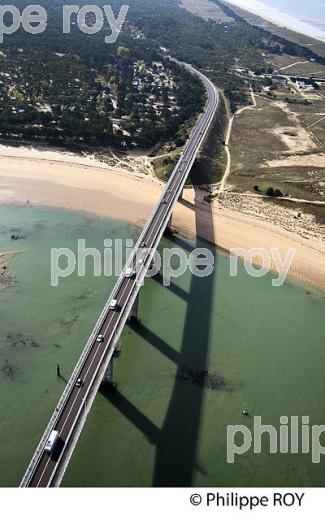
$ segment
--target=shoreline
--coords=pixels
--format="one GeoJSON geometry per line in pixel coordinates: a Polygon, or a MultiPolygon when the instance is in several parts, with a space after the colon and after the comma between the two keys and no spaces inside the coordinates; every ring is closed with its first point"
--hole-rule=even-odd
{"type": "MultiPolygon", "coordinates": [[[[242,9],[251,14],[259,17],[275,25],[279,28],[283,28],[316,40],[322,43],[325,43],[325,30],[320,29],[315,20],[311,20],[305,21],[297,18],[285,9],[282,11],[278,8],[266,4],[260,0],[253,0],[253,2],[247,2],[247,0],[226,0],[226,2],[230,7],[242,9]]],[[[325,22],[321,25],[325,26],[325,22]]]]}
{"type": "MultiPolygon", "coordinates": [[[[98,216],[130,222],[141,227],[145,223],[161,193],[162,183],[140,171],[135,175],[120,167],[89,165],[62,161],[62,156],[58,151],[58,162],[43,155],[35,159],[0,155],[0,205],[24,205],[29,202],[31,205],[53,207],[87,212],[98,216]]],[[[325,245],[319,240],[308,240],[298,234],[289,232],[279,226],[256,218],[224,206],[221,199],[214,205],[204,202],[205,190],[184,189],[184,199],[176,206],[173,216],[173,227],[181,234],[190,237],[199,237],[228,252],[233,248],[263,248],[269,251],[273,248],[278,248],[281,258],[285,258],[289,248],[297,249],[288,277],[325,291],[325,245]]],[[[272,264],[272,271],[277,271],[272,264]]]]}

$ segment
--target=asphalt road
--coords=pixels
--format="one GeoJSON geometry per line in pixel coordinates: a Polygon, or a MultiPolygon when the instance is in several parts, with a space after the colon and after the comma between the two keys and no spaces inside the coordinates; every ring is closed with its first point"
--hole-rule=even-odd
{"type": "Polygon", "coordinates": [[[104,317],[99,333],[105,337],[104,342],[98,342],[94,339],[88,354],[75,378],[75,382],[79,377],[84,383],[81,387],[74,385],[58,414],[53,430],[59,431],[59,439],[53,452],[49,454],[43,450],[39,453],[24,479],[21,485],[25,487],[48,487],[55,484],[56,473],[64,471],[75,445],[73,438],[75,428],[85,408],[89,405],[89,397],[97,374],[100,368],[113,354],[116,343],[115,331],[121,321],[125,320],[126,307],[128,302],[140,290],[139,281],[150,265],[150,251],[158,246],[161,235],[167,225],[171,212],[179,197],[179,193],[187,178],[198,150],[204,138],[217,107],[219,99],[217,90],[208,79],[190,66],[184,65],[190,70],[201,78],[207,90],[208,98],[205,111],[199,120],[190,137],[182,155],[163,193],[163,199],[160,199],[141,237],[141,242],[145,242],[145,246],[139,245],[135,251],[130,264],[137,273],[131,279],[124,276],[114,297],[118,303],[117,310],[109,310],[104,317]],[[65,464],[64,469],[59,467],[65,464]],[[68,456],[65,452],[70,452],[68,456]]]}

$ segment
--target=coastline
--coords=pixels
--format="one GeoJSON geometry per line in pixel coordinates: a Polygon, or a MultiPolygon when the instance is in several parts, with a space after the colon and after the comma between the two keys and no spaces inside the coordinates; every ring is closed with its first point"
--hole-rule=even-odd
{"type": "MultiPolygon", "coordinates": [[[[139,172],[135,175],[120,167],[107,166],[97,162],[84,164],[79,164],[79,157],[75,158],[77,162],[65,162],[65,156],[58,152],[53,152],[50,159],[45,152],[39,152],[37,158],[14,157],[15,149],[11,151],[12,157],[2,149],[0,153],[0,204],[26,204],[62,208],[78,211],[85,211],[103,217],[118,219],[142,226],[148,217],[160,195],[162,184],[152,177],[139,172]]],[[[325,291],[325,245],[319,240],[304,239],[301,234],[288,232],[279,225],[272,224],[223,206],[222,200],[212,206],[204,201],[205,191],[190,188],[184,190],[184,199],[177,206],[173,215],[173,227],[179,232],[191,237],[197,236],[228,252],[233,248],[263,248],[267,250],[277,248],[282,258],[285,258],[289,248],[296,248],[296,254],[289,273],[290,278],[325,291]]]]}
{"type": "Polygon", "coordinates": [[[324,24],[317,24],[317,21],[311,20],[305,21],[295,17],[289,12],[284,9],[280,10],[279,8],[264,4],[264,2],[260,0],[226,0],[227,4],[234,8],[238,8],[263,19],[281,28],[284,28],[299,34],[312,38],[325,44],[325,29],[319,27],[324,24]]]}

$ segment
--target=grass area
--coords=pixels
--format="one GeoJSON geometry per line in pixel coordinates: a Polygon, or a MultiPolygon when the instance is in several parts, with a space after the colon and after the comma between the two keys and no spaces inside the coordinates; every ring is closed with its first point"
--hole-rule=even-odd
{"type": "Polygon", "coordinates": [[[314,62],[311,62],[307,63],[303,63],[296,65],[293,66],[283,71],[286,74],[291,75],[300,75],[308,77],[310,76],[315,77],[320,77],[324,78],[325,76],[325,66],[314,62]]]}
{"type": "Polygon", "coordinates": [[[302,105],[298,108],[300,120],[303,126],[308,128],[309,130],[323,146],[325,149],[325,88],[319,92],[321,97],[312,100],[312,104],[308,105],[302,105]]]}
{"type": "Polygon", "coordinates": [[[173,151],[166,154],[163,153],[152,159],[152,163],[156,177],[165,182],[167,182],[175,166],[182,151],[182,149],[177,149],[173,151]]]}
{"type": "Polygon", "coordinates": [[[268,63],[273,66],[275,70],[282,74],[289,75],[315,76],[321,77],[325,77],[325,66],[313,61],[310,61],[306,63],[298,63],[296,62],[305,62],[306,60],[302,58],[293,57],[287,54],[278,55],[276,54],[269,54],[266,59],[268,63]],[[296,63],[298,64],[294,65],[296,63]]]}
{"type": "Polygon", "coordinates": [[[240,185],[241,190],[246,191],[255,191],[253,187],[257,185],[261,193],[265,194],[269,187],[280,190],[283,195],[295,198],[310,200],[325,200],[324,192],[325,172],[325,168],[313,168],[297,167],[293,168],[287,167],[261,168],[258,171],[254,170],[245,170],[237,171],[231,181],[235,180],[237,185],[240,185]]]}
{"type": "MultiPolygon", "coordinates": [[[[321,96],[311,104],[297,103],[293,104],[285,103],[281,92],[275,92],[275,98],[270,99],[266,96],[257,96],[257,105],[256,109],[244,111],[235,118],[232,137],[230,144],[230,151],[232,159],[232,170],[229,179],[229,183],[240,191],[250,191],[255,192],[258,185],[259,192],[265,194],[268,187],[280,190],[283,195],[309,200],[325,200],[325,120],[312,127],[312,133],[308,130],[307,126],[325,114],[325,98],[321,96]],[[315,137],[324,145],[322,147],[315,137]]],[[[317,212],[325,212],[324,208],[317,212]]]]}
{"type": "MultiPolygon", "coordinates": [[[[299,205],[299,209],[304,213],[313,215],[315,218],[317,224],[325,225],[325,211],[324,207],[304,203],[299,205]]],[[[281,200],[273,199],[272,202],[273,203],[280,206],[291,209],[297,209],[297,204],[286,200],[281,200]]]]}
{"type": "Polygon", "coordinates": [[[276,54],[268,54],[267,57],[267,62],[269,62],[274,68],[275,69],[279,69],[283,67],[287,67],[287,66],[292,64],[297,61],[298,61],[298,58],[296,57],[291,56],[287,54],[280,54],[282,55],[276,54]]]}
{"type": "Polygon", "coordinates": [[[235,117],[232,136],[230,143],[230,151],[232,159],[232,171],[235,172],[243,170],[253,170],[259,165],[277,156],[283,152],[285,148],[281,142],[271,131],[277,124],[283,125],[287,125],[287,116],[281,109],[273,106],[273,101],[268,100],[258,96],[256,98],[257,102],[257,106],[255,110],[248,110],[235,117]]]}

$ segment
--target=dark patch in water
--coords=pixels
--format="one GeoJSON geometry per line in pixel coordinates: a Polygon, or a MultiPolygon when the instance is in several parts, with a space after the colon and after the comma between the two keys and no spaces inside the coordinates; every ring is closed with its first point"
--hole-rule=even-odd
{"type": "Polygon", "coordinates": [[[39,348],[42,346],[35,339],[31,338],[29,338],[21,333],[16,333],[18,334],[8,334],[6,337],[7,342],[9,342],[11,347],[15,348],[23,346],[24,347],[39,348]]]}
{"type": "Polygon", "coordinates": [[[12,274],[10,271],[8,264],[12,258],[13,254],[4,253],[0,253],[0,287],[6,288],[15,286],[16,284],[16,279],[12,274]]]}
{"type": "Polygon", "coordinates": [[[176,376],[180,379],[202,388],[206,388],[214,390],[218,390],[227,388],[227,382],[224,377],[220,374],[215,373],[204,370],[200,370],[184,369],[176,376]]]}
{"type": "Polygon", "coordinates": [[[33,339],[30,342],[30,346],[33,348],[40,348],[40,344],[33,339]]]}
{"type": "Polygon", "coordinates": [[[26,235],[22,234],[19,230],[15,230],[11,229],[10,232],[10,236],[11,240],[18,240],[25,239],[26,237],[26,235]]]}
{"type": "Polygon", "coordinates": [[[13,365],[6,359],[2,364],[0,370],[1,374],[5,377],[9,378],[13,380],[14,379],[17,368],[13,365]]]}
{"type": "Polygon", "coordinates": [[[90,289],[86,289],[83,293],[76,297],[78,298],[75,298],[79,301],[89,300],[94,294],[94,291],[90,289]]]}
{"type": "Polygon", "coordinates": [[[75,315],[75,316],[66,319],[64,318],[60,320],[60,325],[63,327],[71,328],[79,319],[79,315],[75,315]]]}

